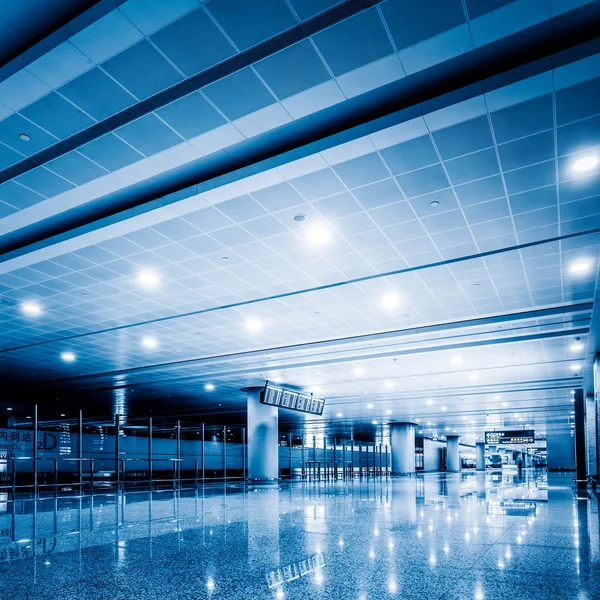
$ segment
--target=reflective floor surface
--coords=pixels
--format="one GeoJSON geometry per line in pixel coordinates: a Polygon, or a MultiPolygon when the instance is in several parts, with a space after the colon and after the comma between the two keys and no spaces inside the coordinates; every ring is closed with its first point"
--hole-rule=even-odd
{"type": "Polygon", "coordinates": [[[599,503],[594,494],[578,500],[572,485],[572,475],[527,471],[521,475],[507,470],[487,473],[429,474],[417,477],[322,483],[286,483],[273,487],[218,486],[179,493],[163,492],[10,502],[0,501],[0,599],[189,599],[212,598],[216,600],[301,599],[372,600],[390,598],[415,599],[600,599],[600,542],[599,503]]]}

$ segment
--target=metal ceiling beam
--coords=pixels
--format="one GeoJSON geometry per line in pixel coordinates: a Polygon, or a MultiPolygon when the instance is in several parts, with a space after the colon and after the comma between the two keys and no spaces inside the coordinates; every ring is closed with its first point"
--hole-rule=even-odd
{"type": "MultiPolygon", "coordinates": [[[[367,356],[361,355],[361,359],[378,359],[429,353],[441,351],[456,350],[502,344],[512,344],[533,341],[576,336],[589,333],[589,327],[573,329],[564,329],[534,334],[481,340],[459,343],[420,347],[407,349],[373,353],[367,356]]],[[[81,393],[81,387],[73,387],[77,383],[82,384],[86,392],[93,391],[94,379],[101,378],[115,378],[119,375],[129,374],[133,372],[146,374],[150,371],[173,366],[174,362],[167,365],[141,367],[125,370],[92,374],[31,383],[28,385],[21,382],[16,383],[21,394],[42,389],[51,396],[59,390],[61,394],[65,394],[63,386],[68,385],[72,393],[81,393]]],[[[244,368],[236,368],[232,371],[219,371],[199,374],[183,377],[179,374],[173,374],[165,380],[176,378],[178,382],[187,381],[209,376],[215,378],[231,376],[232,372],[240,376],[259,373],[264,370],[265,366],[253,366],[244,368]]],[[[286,365],[286,368],[304,368],[318,366],[338,364],[356,360],[356,357],[344,357],[342,358],[314,358],[299,360],[291,364],[286,365]]],[[[136,384],[130,381],[125,384],[109,385],[99,382],[102,387],[96,390],[112,390],[132,388],[136,384]]],[[[198,364],[212,360],[210,359],[192,359],[180,362],[188,364],[192,363],[198,364]]],[[[10,383],[5,383],[5,389],[11,389],[10,383]]]]}

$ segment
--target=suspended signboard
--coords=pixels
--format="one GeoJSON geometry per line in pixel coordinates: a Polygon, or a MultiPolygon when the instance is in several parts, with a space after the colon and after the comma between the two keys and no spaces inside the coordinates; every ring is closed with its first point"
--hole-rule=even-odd
{"type": "Polygon", "coordinates": [[[261,393],[260,399],[261,403],[306,413],[318,415],[322,415],[325,403],[325,400],[290,390],[284,389],[273,385],[267,382],[264,389],[261,393]]]}
{"type": "Polygon", "coordinates": [[[505,444],[529,444],[535,442],[535,435],[534,430],[505,430],[501,431],[485,432],[485,442],[490,445],[505,444]]]}

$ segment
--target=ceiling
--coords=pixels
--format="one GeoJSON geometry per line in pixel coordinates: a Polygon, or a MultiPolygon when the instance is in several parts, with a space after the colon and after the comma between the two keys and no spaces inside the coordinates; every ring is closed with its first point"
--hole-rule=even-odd
{"type": "MultiPolygon", "coordinates": [[[[600,3],[568,0],[431,0],[429,12],[409,1],[243,0],[130,0],[120,3],[99,2],[0,68],[0,377],[8,403],[37,402],[50,412],[83,406],[88,414],[143,413],[199,414],[216,422],[243,423],[246,403],[241,388],[273,380],[323,396],[328,402],[322,419],[281,413],[282,427],[345,432],[361,429],[380,431],[393,421],[413,420],[427,433],[481,434],[487,426],[532,426],[539,432],[570,432],[573,388],[593,392],[592,365],[598,346],[598,255],[600,247],[600,172],[575,170],[577,160],[598,156],[600,143],[600,3]]],[[[10,23],[10,6],[0,18],[10,23]]]]}

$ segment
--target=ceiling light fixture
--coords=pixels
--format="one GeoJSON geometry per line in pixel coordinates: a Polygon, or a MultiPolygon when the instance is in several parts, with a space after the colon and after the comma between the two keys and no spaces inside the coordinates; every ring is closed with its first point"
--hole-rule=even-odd
{"type": "Polygon", "coordinates": [[[367,403],[367,408],[370,409],[374,408],[373,407],[373,404],[369,403],[368,405],[367,403]]]}
{"type": "Polygon", "coordinates": [[[204,387],[205,390],[208,391],[214,391],[215,387],[215,385],[211,383],[207,383],[204,387]]]}
{"type": "Polygon", "coordinates": [[[496,395],[495,397],[494,395],[494,400],[500,400],[501,398],[501,396],[500,395],[496,395]]]}
{"type": "Polygon", "coordinates": [[[439,206],[440,202],[436,200],[433,200],[430,204],[430,206],[435,207],[439,206]]]}
{"type": "Polygon", "coordinates": [[[597,166],[599,161],[597,157],[592,155],[587,155],[575,161],[572,165],[572,169],[577,172],[586,172],[593,169],[597,166]]]}
{"type": "Polygon", "coordinates": [[[577,364],[574,364],[570,365],[570,369],[575,372],[579,371],[580,369],[580,365],[576,363],[577,364]]]}
{"type": "Polygon", "coordinates": [[[477,373],[471,373],[470,378],[471,381],[477,381],[479,378],[479,374],[477,373]]]}
{"type": "Polygon", "coordinates": [[[262,329],[263,325],[262,321],[256,317],[248,317],[245,322],[245,327],[247,331],[254,333],[258,332],[262,329]]]}
{"type": "Polygon", "coordinates": [[[433,400],[431,399],[427,399],[426,402],[427,405],[431,405],[433,404],[433,400]]]}
{"type": "Polygon", "coordinates": [[[394,292],[388,292],[382,296],[380,302],[383,308],[388,310],[392,310],[398,307],[400,303],[400,299],[398,295],[394,292]]]}
{"type": "Polygon", "coordinates": [[[463,364],[463,358],[460,356],[455,356],[451,359],[451,363],[455,365],[459,365],[463,364]]]}
{"type": "Polygon", "coordinates": [[[23,313],[29,316],[39,316],[42,312],[40,305],[35,302],[25,302],[21,305],[21,309],[23,313]]]}
{"type": "Polygon", "coordinates": [[[73,352],[67,351],[62,353],[61,354],[61,359],[65,362],[69,362],[67,363],[73,362],[76,360],[76,356],[73,352]]]}
{"type": "Polygon", "coordinates": [[[151,336],[147,336],[142,338],[142,346],[147,349],[155,349],[158,347],[158,343],[157,339],[151,336]]]}
{"type": "Polygon", "coordinates": [[[159,283],[159,278],[156,272],[149,270],[143,270],[138,273],[137,280],[139,284],[143,287],[148,289],[156,287],[159,283]]]}
{"type": "Polygon", "coordinates": [[[304,235],[307,242],[312,246],[318,247],[327,244],[331,238],[331,233],[329,228],[324,223],[315,223],[306,228],[304,235]]]}
{"type": "Polygon", "coordinates": [[[339,412],[338,412],[336,416],[340,418],[343,417],[343,413],[339,412]]]}
{"type": "Polygon", "coordinates": [[[372,423],[373,425],[377,425],[379,423],[375,420],[373,420],[372,423]]]}
{"type": "Polygon", "coordinates": [[[590,262],[586,261],[580,261],[570,264],[569,271],[573,274],[581,274],[587,272],[591,266],[590,262]]]}
{"type": "Polygon", "coordinates": [[[574,342],[576,343],[571,344],[570,349],[573,352],[578,352],[582,351],[584,347],[582,343],[578,342],[574,342]]]}
{"type": "Polygon", "coordinates": [[[296,222],[301,222],[305,221],[307,217],[306,216],[305,214],[300,213],[293,216],[293,220],[296,222]]]}
{"type": "Polygon", "coordinates": [[[19,136],[19,138],[23,141],[28,142],[32,139],[31,138],[28,134],[24,133],[21,133],[19,136]]]}
{"type": "Polygon", "coordinates": [[[392,389],[394,386],[394,382],[389,380],[384,383],[386,389],[392,389]]]}
{"type": "Polygon", "coordinates": [[[364,368],[362,367],[356,367],[354,370],[354,375],[357,376],[363,376],[365,372],[364,368]]]}

